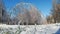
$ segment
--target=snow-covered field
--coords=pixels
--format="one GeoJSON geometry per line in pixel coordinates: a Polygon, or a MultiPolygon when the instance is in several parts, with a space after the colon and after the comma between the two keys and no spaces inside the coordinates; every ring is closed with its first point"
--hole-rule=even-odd
{"type": "Polygon", "coordinates": [[[0,25],[0,34],[60,34],[60,23],[56,23],[58,24],[53,24],[41,25],[0,25]]]}

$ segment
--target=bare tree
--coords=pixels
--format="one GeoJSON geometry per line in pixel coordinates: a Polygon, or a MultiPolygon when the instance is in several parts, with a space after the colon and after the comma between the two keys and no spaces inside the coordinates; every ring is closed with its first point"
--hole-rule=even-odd
{"type": "Polygon", "coordinates": [[[0,22],[2,22],[2,0],[0,0],[0,22]]]}
{"type": "Polygon", "coordinates": [[[60,13],[59,15],[60,11],[60,1],[59,3],[60,0],[53,0],[53,5],[52,16],[54,19],[54,23],[60,22],[60,13]]]}
{"type": "Polygon", "coordinates": [[[4,24],[8,24],[10,17],[6,10],[5,5],[4,6],[3,0],[0,0],[0,22],[2,22],[4,24]]]}

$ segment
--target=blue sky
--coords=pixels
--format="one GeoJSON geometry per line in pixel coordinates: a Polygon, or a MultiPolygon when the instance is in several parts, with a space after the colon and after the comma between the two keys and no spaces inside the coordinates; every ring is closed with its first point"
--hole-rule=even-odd
{"type": "Polygon", "coordinates": [[[3,1],[5,5],[7,10],[9,10],[13,7],[18,3],[23,2],[30,3],[34,5],[39,9],[37,10],[40,10],[45,17],[48,16],[52,8],[52,0],[3,0],[3,1]]]}

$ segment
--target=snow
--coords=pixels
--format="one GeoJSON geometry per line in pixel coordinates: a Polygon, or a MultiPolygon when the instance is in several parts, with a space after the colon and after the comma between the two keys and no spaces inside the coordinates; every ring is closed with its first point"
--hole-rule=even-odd
{"type": "Polygon", "coordinates": [[[55,23],[57,24],[53,24],[41,25],[0,25],[0,34],[4,33],[5,31],[5,34],[8,30],[10,34],[16,34],[15,33],[17,30],[17,34],[19,33],[22,34],[60,34],[60,23],[55,23]],[[13,32],[14,33],[12,33],[12,32],[13,32]]]}

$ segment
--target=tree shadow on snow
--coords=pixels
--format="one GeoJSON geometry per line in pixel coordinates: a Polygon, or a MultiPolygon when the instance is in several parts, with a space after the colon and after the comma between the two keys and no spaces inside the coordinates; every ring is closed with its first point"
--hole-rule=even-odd
{"type": "Polygon", "coordinates": [[[59,28],[55,34],[60,34],[60,28],[59,28]]]}

